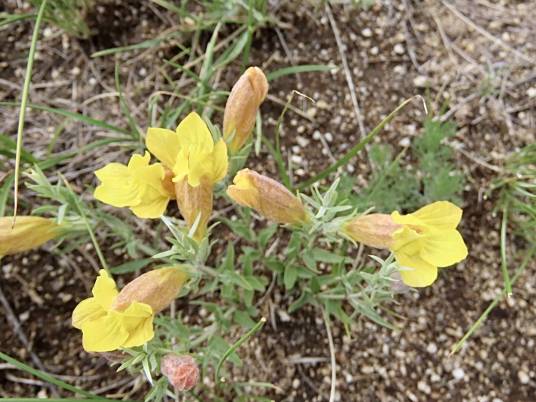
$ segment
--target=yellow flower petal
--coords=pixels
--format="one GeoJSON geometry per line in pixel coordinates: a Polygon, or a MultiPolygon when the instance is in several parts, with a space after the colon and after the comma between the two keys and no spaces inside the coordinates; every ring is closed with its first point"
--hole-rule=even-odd
{"type": "Polygon", "coordinates": [[[84,323],[81,328],[83,335],[83,347],[86,351],[93,352],[104,352],[116,350],[121,347],[128,338],[129,335],[123,326],[121,316],[114,312],[109,312],[108,314],[96,320],[89,321],[84,323]]]}
{"type": "Polygon", "coordinates": [[[212,152],[214,144],[212,136],[206,124],[198,114],[194,112],[192,112],[182,120],[176,130],[181,148],[182,149],[188,149],[190,153],[196,153],[203,152],[208,153],[212,152]]]}
{"type": "Polygon", "coordinates": [[[96,302],[105,310],[109,309],[118,293],[115,282],[108,274],[105,270],[100,270],[97,278],[93,287],[92,292],[96,302]]]}
{"type": "Polygon", "coordinates": [[[123,327],[124,327],[128,334],[128,338],[123,342],[122,347],[133,347],[143,345],[154,337],[153,324],[153,312],[151,307],[145,303],[133,302],[126,310],[120,313],[123,327]]]}
{"type": "Polygon", "coordinates": [[[438,272],[437,267],[428,263],[418,256],[409,256],[403,253],[395,253],[396,259],[400,266],[400,274],[403,282],[407,285],[413,287],[425,287],[431,285],[436,280],[438,272]]]}
{"type": "Polygon", "coordinates": [[[426,225],[434,227],[434,229],[441,230],[455,229],[459,223],[462,216],[462,209],[447,201],[439,201],[425,206],[413,213],[411,215],[417,218],[426,225]]]}
{"type": "Polygon", "coordinates": [[[463,239],[459,232],[455,230],[446,230],[444,231],[435,231],[423,237],[422,242],[422,250],[420,250],[419,255],[426,261],[431,264],[441,267],[446,267],[461,261],[467,257],[468,251],[463,239]]]}
{"type": "Polygon", "coordinates": [[[163,184],[163,180],[165,176],[165,171],[162,165],[158,163],[138,169],[133,172],[144,187],[144,191],[139,204],[131,207],[131,209],[135,215],[141,218],[158,218],[163,215],[170,199],[169,195],[163,184]]]}
{"type": "Polygon", "coordinates": [[[225,141],[221,138],[214,146],[211,158],[212,162],[211,182],[215,183],[221,180],[226,176],[228,169],[228,160],[227,147],[225,141]]]}
{"type": "Polygon", "coordinates": [[[167,167],[171,169],[175,164],[180,148],[179,135],[175,132],[171,130],[159,128],[149,128],[146,137],[146,145],[149,151],[167,167]]]}
{"type": "Polygon", "coordinates": [[[142,191],[137,184],[135,179],[131,175],[127,166],[117,163],[111,163],[96,171],[95,174],[102,183],[95,189],[94,196],[97,200],[116,207],[125,207],[138,204],[141,200],[141,195],[142,191]]]}
{"type": "Polygon", "coordinates": [[[72,326],[78,329],[81,329],[83,324],[87,322],[95,320],[102,317],[106,315],[106,310],[98,303],[94,297],[83,300],[77,305],[72,314],[72,326]]]}

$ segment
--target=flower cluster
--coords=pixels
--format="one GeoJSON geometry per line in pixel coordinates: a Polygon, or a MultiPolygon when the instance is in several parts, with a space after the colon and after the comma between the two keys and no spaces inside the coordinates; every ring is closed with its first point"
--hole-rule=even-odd
{"type": "Polygon", "coordinates": [[[257,110],[267,94],[268,84],[265,75],[259,68],[251,67],[245,72],[232,89],[225,109],[223,138],[214,140],[208,126],[198,114],[193,112],[182,120],[175,131],[161,128],[148,128],[145,144],[148,150],[144,156],[133,154],[127,166],[119,163],[111,163],[94,172],[101,183],[94,192],[95,198],[112,206],[130,208],[135,215],[141,218],[158,218],[163,215],[170,200],[176,199],[180,212],[190,229],[195,225],[194,239],[199,241],[205,236],[208,222],[213,209],[213,189],[215,184],[225,178],[228,170],[228,145],[231,152],[238,152],[249,140],[255,121],[257,110]],[[159,163],[150,164],[150,153],[158,159],[159,163]]]}
{"type": "Polygon", "coordinates": [[[83,346],[86,351],[95,352],[105,352],[142,345],[153,338],[153,319],[154,315],[166,308],[177,295],[187,279],[185,272],[179,267],[170,267],[154,270],[140,276],[128,284],[119,293],[114,281],[105,270],[100,271],[92,290],[93,297],[81,301],[74,310],[72,316],[72,325],[83,332],[83,346]]]}

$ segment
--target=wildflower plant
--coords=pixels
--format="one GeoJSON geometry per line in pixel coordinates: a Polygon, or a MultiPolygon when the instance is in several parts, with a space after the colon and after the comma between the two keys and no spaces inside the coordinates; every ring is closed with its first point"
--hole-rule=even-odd
{"type": "MultiPolygon", "coordinates": [[[[102,266],[90,295],[79,302],[72,315],[72,325],[81,331],[81,345],[87,352],[98,353],[119,364],[118,370],[141,371],[151,386],[145,400],[159,400],[176,392],[193,392],[205,386],[220,400],[245,393],[243,387],[230,379],[226,363],[242,365],[238,348],[262,328],[266,320],[262,315],[263,304],[275,285],[285,290],[291,302],[287,311],[291,314],[307,304],[320,309],[328,327],[332,317],[340,321],[350,335],[358,317],[364,316],[381,325],[396,329],[397,324],[385,308],[400,292],[431,285],[445,270],[437,270],[465,260],[468,250],[457,227],[462,218],[462,210],[449,201],[439,200],[414,211],[373,211],[377,205],[357,206],[341,178],[329,179],[339,163],[296,187],[300,192],[271,176],[248,169],[247,160],[260,107],[268,92],[268,81],[261,68],[249,67],[232,88],[226,103],[221,131],[202,113],[190,110],[174,130],[160,127],[148,127],[145,137],[145,151],[128,155],[128,162],[114,161],[95,170],[97,185],[91,195],[98,203],[82,201],[64,179],[53,185],[37,167],[29,174],[30,188],[43,197],[55,200],[61,207],[47,207],[36,212],[53,216],[39,240],[31,244],[0,226],[0,237],[7,233],[5,243],[18,242],[26,246],[14,248],[15,252],[37,246],[50,239],[49,231],[69,222],[86,228],[98,254],[102,266]],[[138,241],[129,227],[104,204],[156,225],[160,219],[165,236],[151,243],[138,241]],[[94,234],[97,230],[119,240],[115,246],[126,250],[132,260],[120,267],[109,267],[94,234]],[[142,270],[146,271],[120,288],[116,284],[113,274],[142,270]],[[361,257],[362,246],[385,250],[366,259],[361,257]],[[234,210],[232,218],[223,212],[230,207],[234,210]],[[177,203],[178,214],[171,205],[177,203]]],[[[407,101],[350,151],[355,155],[408,101],[407,101]]]]}

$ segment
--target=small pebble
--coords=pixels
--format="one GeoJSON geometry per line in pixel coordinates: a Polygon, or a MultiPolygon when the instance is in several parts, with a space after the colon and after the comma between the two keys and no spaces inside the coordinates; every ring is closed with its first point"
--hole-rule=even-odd
{"type": "Polygon", "coordinates": [[[524,371],[519,371],[518,373],[518,377],[519,381],[523,384],[527,384],[530,382],[530,378],[528,374],[524,371]]]}
{"type": "Polygon", "coordinates": [[[366,28],[361,31],[362,36],[366,37],[367,38],[371,37],[373,33],[371,29],[370,28],[366,28]]]}
{"type": "Polygon", "coordinates": [[[452,371],[452,373],[453,375],[456,380],[461,380],[464,378],[465,374],[464,370],[461,368],[457,368],[452,371]]]}
{"type": "Polygon", "coordinates": [[[397,43],[394,47],[394,49],[393,49],[396,54],[401,55],[405,53],[405,49],[403,45],[399,43],[397,43]]]}

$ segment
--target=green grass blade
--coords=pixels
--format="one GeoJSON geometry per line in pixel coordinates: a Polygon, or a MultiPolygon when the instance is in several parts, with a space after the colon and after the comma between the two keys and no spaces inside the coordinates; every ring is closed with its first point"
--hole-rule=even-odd
{"type": "Polygon", "coordinates": [[[220,371],[222,366],[229,356],[233,353],[246,341],[258,331],[262,328],[266,321],[266,318],[262,317],[260,321],[245,334],[226,351],[218,363],[216,369],[215,373],[215,377],[216,383],[220,383],[222,380],[220,376],[220,371]]]}
{"type": "Polygon", "coordinates": [[[267,80],[272,81],[287,75],[315,72],[328,72],[333,70],[337,68],[336,66],[330,65],[312,64],[304,65],[292,66],[279,69],[271,72],[267,74],[267,80]]]}
{"type": "Polygon", "coordinates": [[[129,125],[131,130],[131,136],[135,139],[140,141],[142,140],[142,136],[136,123],[134,118],[131,113],[125,100],[121,86],[119,74],[119,63],[116,61],[114,74],[115,80],[115,85],[119,98],[120,106],[123,113],[127,119],[129,125]]]}
{"type": "Polygon", "coordinates": [[[29,19],[35,18],[36,14],[31,13],[25,14],[14,14],[0,13],[0,28],[1,28],[12,23],[29,19]]]}
{"type": "Polygon", "coordinates": [[[417,95],[408,99],[403,102],[377,125],[369,134],[350,149],[346,154],[331,165],[313,177],[300,184],[297,188],[300,191],[325,178],[335,171],[340,167],[344,166],[366,146],[383,128],[387,124],[409,103],[416,99],[422,100],[421,95],[417,95]]]}
{"type": "Polygon", "coordinates": [[[57,386],[65,390],[91,398],[93,398],[101,401],[103,400],[107,400],[106,398],[97,396],[89,392],[74,386],[62,381],[47,373],[29,366],[10,356],[1,352],[0,353],[0,359],[12,365],[18,369],[26,372],[36,377],[49,383],[57,386]]]}
{"type": "MultiPolygon", "coordinates": [[[[56,114],[63,116],[72,118],[78,121],[107,130],[122,134],[130,134],[128,130],[126,130],[114,125],[112,125],[101,120],[96,119],[74,112],[59,108],[55,108],[44,105],[28,103],[27,107],[34,110],[38,110],[56,114]]],[[[5,102],[0,102],[0,106],[8,106],[19,107],[20,103],[16,102],[4,101],[5,102]]]]}
{"type": "Polygon", "coordinates": [[[18,203],[18,190],[20,171],[20,162],[22,147],[23,134],[26,110],[32,73],[39,30],[46,6],[48,0],[43,0],[39,9],[36,19],[29,52],[26,72],[22,94],[17,133],[17,144],[15,165],[14,186],[14,197],[13,226],[17,215],[18,203]]]}
{"type": "Polygon", "coordinates": [[[508,269],[506,251],[506,235],[508,216],[508,209],[505,205],[502,212],[503,213],[501,225],[500,236],[500,244],[501,264],[501,268],[503,276],[504,286],[507,295],[509,298],[512,294],[512,287],[509,273],[508,269]]]}

